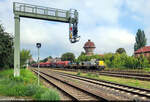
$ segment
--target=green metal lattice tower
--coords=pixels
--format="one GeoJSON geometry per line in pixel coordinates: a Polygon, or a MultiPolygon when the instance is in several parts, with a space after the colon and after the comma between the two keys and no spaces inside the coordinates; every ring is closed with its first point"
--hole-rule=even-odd
{"type": "Polygon", "coordinates": [[[67,23],[69,23],[69,39],[71,43],[75,43],[75,42],[79,41],[79,37],[77,33],[79,31],[77,30],[78,24],[78,14],[77,10],[72,9],[68,10],[64,10],[60,9],[45,7],[41,6],[33,5],[22,3],[14,2],[13,5],[14,18],[15,24],[15,33],[14,50],[14,77],[19,76],[20,76],[20,17],[24,17],[29,18],[39,19],[53,21],[67,23]]]}

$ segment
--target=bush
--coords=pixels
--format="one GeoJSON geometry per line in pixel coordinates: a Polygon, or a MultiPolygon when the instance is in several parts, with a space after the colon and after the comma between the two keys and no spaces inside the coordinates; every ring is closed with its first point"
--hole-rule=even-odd
{"type": "MultiPolygon", "coordinates": [[[[43,99],[43,97],[46,99],[45,97],[49,97],[43,94],[48,90],[48,89],[40,85],[39,87],[37,84],[37,77],[35,77],[31,71],[25,69],[21,69],[21,76],[19,77],[13,77],[13,70],[5,70],[0,72],[0,93],[1,95],[12,96],[29,96],[35,99],[39,100],[43,99]]],[[[54,94],[55,95],[51,97],[52,100],[58,99],[60,98],[56,98],[54,97],[59,97],[58,93],[57,95],[56,93],[58,92],[53,93],[53,91],[49,92],[51,93],[48,93],[50,98],[50,95],[54,94]]]]}
{"type": "Polygon", "coordinates": [[[19,82],[23,82],[24,80],[22,76],[18,77],[15,77],[11,75],[10,77],[9,75],[9,79],[12,81],[19,82]]]}
{"type": "Polygon", "coordinates": [[[46,92],[41,95],[41,100],[49,100],[53,101],[56,100],[60,100],[60,98],[58,94],[55,90],[47,90],[46,92]]]}
{"type": "Polygon", "coordinates": [[[104,56],[95,55],[89,56],[85,56],[87,55],[81,54],[76,60],[76,62],[85,61],[90,61],[91,59],[104,60],[106,67],[113,68],[137,68],[135,69],[139,68],[143,68],[150,67],[150,56],[147,60],[147,58],[143,56],[141,56],[137,58],[133,56],[129,56],[125,53],[120,53],[122,54],[117,53],[113,54],[114,53],[107,53],[105,54],[104,55],[104,56]]]}
{"type": "Polygon", "coordinates": [[[25,93],[24,91],[25,96],[33,96],[37,91],[40,87],[38,85],[32,84],[30,84],[26,86],[25,89],[25,93]]]}
{"type": "Polygon", "coordinates": [[[47,91],[47,89],[43,87],[39,86],[41,87],[38,87],[38,91],[37,89],[36,92],[34,96],[33,97],[38,100],[39,100],[41,99],[41,95],[46,91],[47,91]]]}
{"type": "Polygon", "coordinates": [[[125,62],[125,67],[130,68],[137,68],[138,67],[138,63],[139,63],[137,58],[130,56],[128,56],[125,62]]]}

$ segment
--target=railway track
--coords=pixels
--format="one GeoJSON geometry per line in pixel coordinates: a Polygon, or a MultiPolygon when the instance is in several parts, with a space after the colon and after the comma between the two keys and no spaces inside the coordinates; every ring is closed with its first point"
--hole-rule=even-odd
{"type": "Polygon", "coordinates": [[[99,73],[104,73],[117,74],[128,75],[137,76],[146,77],[150,77],[150,73],[143,73],[129,72],[125,72],[111,71],[102,71],[99,73]]]}
{"type": "MultiPolygon", "coordinates": [[[[80,101],[84,101],[88,100],[89,102],[89,100],[96,101],[108,101],[109,99],[108,100],[98,95],[92,93],[88,91],[83,89],[80,87],[76,86],[73,84],[67,82],[63,80],[61,80],[58,78],[48,74],[46,72],[42,71],[40,71],[40,75],[43,79],[52,84],[60,90],[62,91],[70,97],[71,97],[72,100],[80,101]]],[[[33,72],[38,73],[37,70],[33,69],[32,70],[33,72]]]]}
{"type": "Polygon", "coordinates": [[[100,76],[101,75],[109,76],[118,77],[131,78],[141,80],[150,81],[150,75],[138,74],[133,74],[129,73],[131,74],[125,73],[118,73],[104,72],[99,72],[100,76]]]}
{"type": "MultiPolygon", "coordinates": [[[[116,91],[120,94],[122,94],[122,92],[125,96],[127,95],[132,96],[128,99],[131,100],[149,100],[150,102],[150,90],[138,88],[125,85],[118,84],[106,81],[101,80],[97,80],[83,77],[81,77],[74,75],[64,73],[60,72],[55,72],[55,75],[58,75],[62,77],[73,78],[71,79],[67,79],[70,80],[74,79],[78,80],[83,81],[94,84],[100,86],[104,88],[106,88],[112,91],[112,90],[115,91],[116,91]]],[[[47,68],[45,71],[48,72],[47,68]]],[[[53,71],[51,70],[50,70],[51,72],[53,71]]]]}
{"type": "MultiPolygon", "coordinates": [[[[116,77],[131,78],[141,80],[150,81],[150,74],[136,73],[130,73],[124,72],[126,73],[122,72],[116,72],[104,71],[90,70],[80,70],[80,72],[87,73],[87,72],[98,73],[101,75],[110,76],[116,77]]],[[[73,69],[59,68],[55,68],[58,70],[64,70],[73,71],[77,72],[78,70],[73,69]]]]}
{"type": "Polygon", "coordinates": [[[59,74],[61,74],[61,75],[70,77],[75,78],[81,80],[88,81],[88,82],[96,84],[101,85],[108,87],[113,88],[116,90],[125,91],[125,92],[134,94],[139,96],[140,97],[145,97],[149,99],[150,99],[150,90],[146,89],[138,88],[125,85],[123,85],[107,81],[93,79],[84,77],[80,77],[76,75],[73,75],[60,72],[56,72],[59,74]]]}
{"type": "Polygon", "coordinates": [[[60,74],[66,75],[66,76],[75,78],[86,81],[96,84],[101,85],[108,87],[113,88],[116,90],[125,91],[123,92],[131,93],[140,97],[145,97],[149,99],[150,99],[150,90],[146,89],[138,88],[125,85],[123,85],[107,81],[93,79],[84,77],[80,77],[76,75],[66,74],[67,73],[57,72],[60,74]]]}

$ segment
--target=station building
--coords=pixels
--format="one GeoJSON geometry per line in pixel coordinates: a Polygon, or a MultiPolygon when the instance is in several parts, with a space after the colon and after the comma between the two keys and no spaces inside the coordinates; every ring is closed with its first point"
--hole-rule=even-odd
{"type": "Polygon", "coordinates": [[[134,55],[137,57],[141,56],[139,55],[144,55],[146,57],[150,57],[150,46],[146,46],[144,47],[143,47],[134,52],[134,55]]]}

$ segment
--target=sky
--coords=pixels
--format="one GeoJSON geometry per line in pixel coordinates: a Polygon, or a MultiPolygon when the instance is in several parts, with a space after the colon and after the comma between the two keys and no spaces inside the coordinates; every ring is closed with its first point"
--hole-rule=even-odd
{"type": "Polygon", "coordinates": [[[43,45],[40,49],[40,58],[42,59],[49,56],[55,57],[59,57],[66,52],[70,52],[74,53],[77,58],[80,55],[81,51],[84,51],[83,47],[85,43],[89,39],[95,43],[96,48],[94,51],[95,54],[102,54],[111,52],[113,53],[120,47],[125,49],[128,55],[132,55],[134,51],[135,36],[138,29],[144,30],[147,40],[147,45],[150,46],[150,24],[149,20],[150,16],[150,0],[0,0],[0,22],[4,27],[6,31],[14,35],[14,21],[13,6],[13,2],[18,2],[36,5],[42,6],[62,9],[64,10],[75,9],[78,11],[79,15],[78,33],[81,37],[79,42],[71,44],[69,40],[69,24],[65,23],[55,22],[51,21],[41,20],[26,18],[20,18],[20,35],[21,49],[26,49],[30,50],[32,55],[35,60],[37,60],[37,52],[36,43],[39,42],[43,45]]]}

